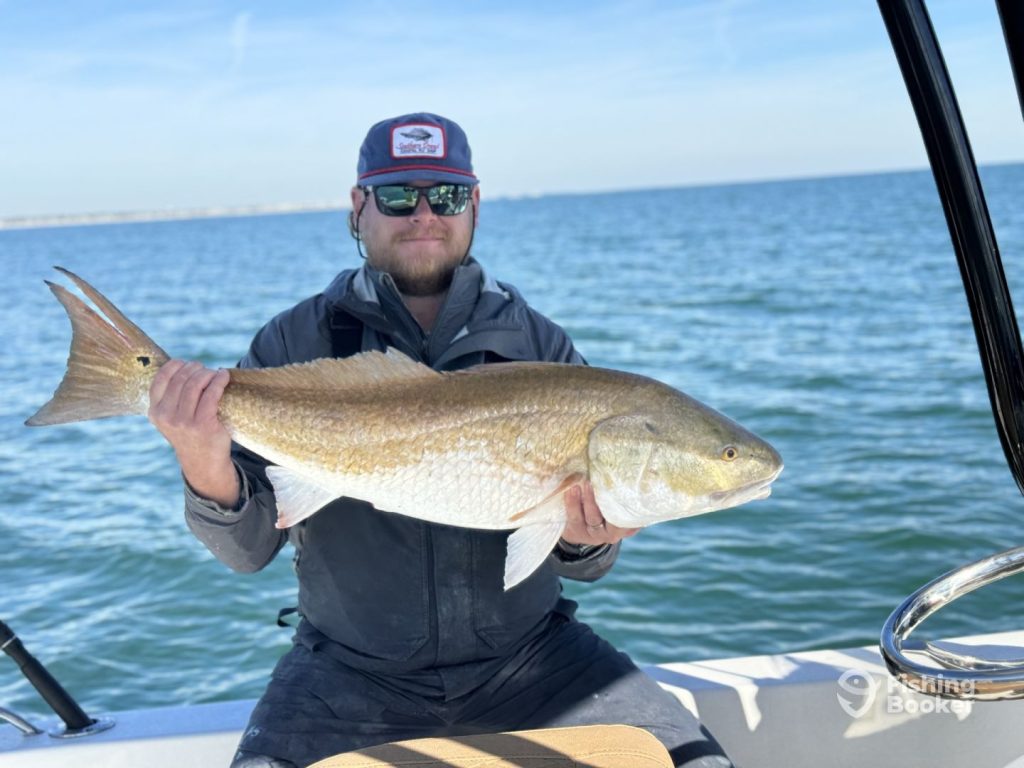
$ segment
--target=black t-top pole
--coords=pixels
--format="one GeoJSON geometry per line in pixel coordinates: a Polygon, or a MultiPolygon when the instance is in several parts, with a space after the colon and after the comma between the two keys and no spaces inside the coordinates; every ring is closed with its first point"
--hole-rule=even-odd
{"type": "Polygon", "coordinates": [[[0,620],[0,648],[17,663],[23,674],[57,715],[63,720],[69,732],[80,731],[94,724],[94,720],[87,715],[41,663],[30,654],[7,624],[0,620]]]}
{"type": "MultiPolygon", "coordinates": [[[[968,137],[940,49],[923,0],[878,0],[918,121],[938,189],[967,296],[996,425],[1006,458],[1019,489],[1024,491],[1024,352],[994,233],[968,137]]],[[[1020,13],[1005,13],[1010,7],[1019,6],[1021,0],[1013,0],[1004,6],[1003,26],[1009,42],[1013,25],[1019,25],[1020,13]]]]}

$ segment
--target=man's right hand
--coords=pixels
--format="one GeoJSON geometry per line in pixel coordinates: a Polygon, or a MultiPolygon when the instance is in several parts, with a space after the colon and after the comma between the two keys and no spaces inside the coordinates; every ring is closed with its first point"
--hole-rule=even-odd
{"type": "Polygon", "coordinates": [[[230,509],[238,502],[239,488],[238,478],[230,455],[231,437],[218,418],[217,411],[222,394],[230,379],[227,369],[211,370],[196,362],[188,362],[174,359],[164,364],[157,373],[150,387],[149,419],[173,447],[187,482],[197,494],[230,509]]]}

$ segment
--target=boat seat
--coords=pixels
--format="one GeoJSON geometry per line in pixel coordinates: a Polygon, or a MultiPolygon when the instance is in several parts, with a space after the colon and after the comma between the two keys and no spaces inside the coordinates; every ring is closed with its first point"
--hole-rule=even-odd
{"type": "Polygon", "coordinates": [[[665,747],[647,731],[635,727],[622,725],[593,725],[575,727],[474,735],[459,737],[417,739],[390,743],[341,754],[318,761],[311,768],[637,768],[672,768],[673,764],[665,747]]]}

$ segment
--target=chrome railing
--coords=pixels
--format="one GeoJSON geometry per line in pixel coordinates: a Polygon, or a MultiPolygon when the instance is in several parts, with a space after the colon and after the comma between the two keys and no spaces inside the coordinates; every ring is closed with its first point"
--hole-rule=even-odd
{"type": "Polygon", "coordinates": [[[912,631],[927,618],[958,598],[991,583],[1024,571],[1024,547],[1018,547],[982,559],[952,571],[932,581],[909,596],[890,616],[883,627],[880,644],[882,656],[891,674],[899,681],[913,690],[942,697],[970,700],[991,700],[1024,698],[1024,658],[989,660],[939,647],[927,642],[910,648],[906,642],[912,631]],[[924,657],[933,663],[928,664],[912,659],[909,654],[924,657]]]}

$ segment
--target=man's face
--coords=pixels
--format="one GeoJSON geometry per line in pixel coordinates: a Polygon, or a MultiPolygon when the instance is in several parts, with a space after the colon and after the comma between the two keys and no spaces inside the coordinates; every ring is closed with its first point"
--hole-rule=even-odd
{"type": "MultiPolygon", "coordinates": [[[[356,186],[352,191],[353,212],[363,212],[359,218],[359,233],[365,248],[367,262],[373,267],[391,275],[401,293],[408,296],[429,296],[441,293],[449,287],[455,269],[462,260],[470,246],[475,219],[474,212],[479,206],[479,187],[474,185],[470,204],[462,213],[451,216],[438,216],[432,212],[425,197],[421,196],[413,213],[407,216],[388,216],[381,214],[372,198],[364,200],[364,192],[356,186]]],[[[429,187],[437,182],[411,181],[406,186],[429,187]]]]}

